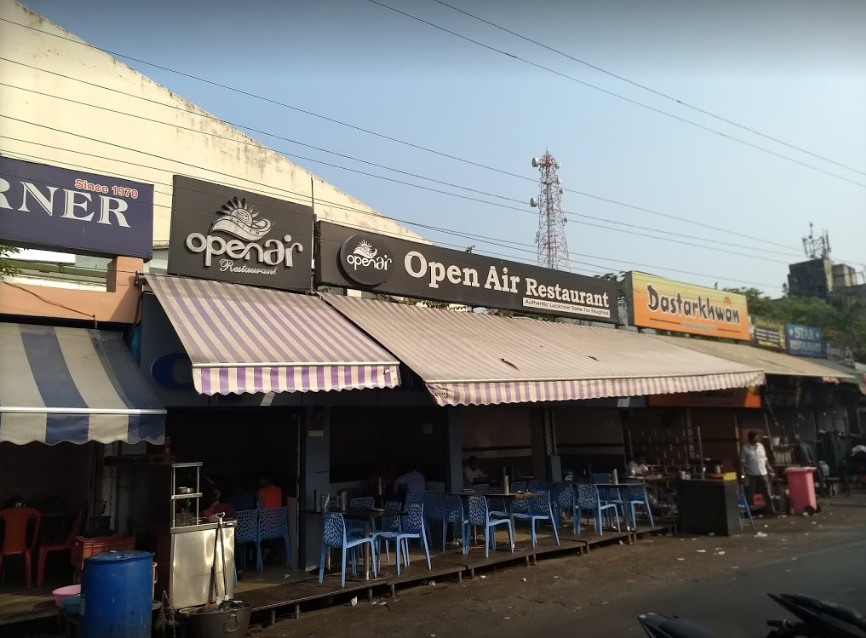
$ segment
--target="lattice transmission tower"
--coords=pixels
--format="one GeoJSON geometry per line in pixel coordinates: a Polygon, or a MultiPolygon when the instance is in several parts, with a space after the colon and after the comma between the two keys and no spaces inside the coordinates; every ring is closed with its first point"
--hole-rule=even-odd
{"type": "Polygon", "coordinates": [[[539,220],[536,238],[538,266],[565,271],[571,270],[565,228],[566,218],[561,209],[561,196],[563,191],[557,171],[561,166],[550,153],[546,152],[542,157],[532,159],[532,166],[539,169],[540,177],[540,187],[539,198],[530,198],[530,206],[539,208],[539,220]]]}

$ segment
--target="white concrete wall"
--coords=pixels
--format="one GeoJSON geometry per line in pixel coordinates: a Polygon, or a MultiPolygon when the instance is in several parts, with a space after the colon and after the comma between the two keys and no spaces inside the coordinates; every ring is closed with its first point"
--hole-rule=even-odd
{"type": "Polygon", "coordinates": [[[84,44],[80,39],[14,1],[0,0],[0,17],[32,28],[0,22],[0,55],[22,64],[0,61],[0,75],[4,83],[46,95],[0,85],[0,113],[29,123],[0,118],[0,155],[155,184],[154,245],[166,245],[169,239],[172,175],[182,174],[308,205],[314,188],[316,214],[321,219],[414,240],[419,236],[320,179],[310,173],[112,57],[84,44]],[[114,112],[76,103],[97,104],[114,112]],[[75,78],[68,80],[44,71],[75,78]]]}

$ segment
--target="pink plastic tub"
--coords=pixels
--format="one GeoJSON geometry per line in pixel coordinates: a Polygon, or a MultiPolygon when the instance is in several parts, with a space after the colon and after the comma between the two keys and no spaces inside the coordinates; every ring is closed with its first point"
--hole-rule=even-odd
{"type": "Polygon", "coordinates": [[[79,584],[59,588],[52,592],[56,606],[61,608],[63,599],[81,593],[81,585],[79,584]]]}

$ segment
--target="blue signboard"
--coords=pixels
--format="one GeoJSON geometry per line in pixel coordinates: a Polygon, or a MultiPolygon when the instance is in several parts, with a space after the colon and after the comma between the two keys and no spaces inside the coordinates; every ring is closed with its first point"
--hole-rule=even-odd
{"type": "Polygon", "coordinates": [[[130,256],[150,259],[152,255],[153,235],[153,185],[39,164],[0,156],[0,241],[25,247],[54,249],[74,253],[107,256],[130,256]]]}
{"type": "Polygon", "coordinates": [[[787,350],[789,354],[797,356],[822,357],[824,353],[824,349],[822,337],[822,332],[821,328],[792,324],[786,324],[785,329],[786,334],[787,350]]]}

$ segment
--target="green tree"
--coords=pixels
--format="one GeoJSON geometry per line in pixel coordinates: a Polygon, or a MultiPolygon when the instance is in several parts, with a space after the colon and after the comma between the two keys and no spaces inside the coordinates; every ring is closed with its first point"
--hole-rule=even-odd
{"type": "Polygon", "coordinates": [[[7,257],[19,253],[20,249],[13,247],[0,245],[0,280],[1,280],[8,276],[12,276],[19,273],[18,267],[14,264],[8,261],[7,257]]]}
{"type": "Polygon", "coordinates": [[[734,288],[726,291],[743,294],[747,297],[749,312],[751,316],[773,319],[783,323],[793,323],[821,328],[825,339],[851,348],[857,360],[866,361],[866,300],[858,299],[837,299],[830,303],[814,297],[803,297],[787,295],[779,299],[771,299],[755,288],[734,288]]]}
{"type": "Polygon", "coordinates": [[[626,294],[625,277],[623,271],[618,273],[607,273],[594,276],[595,278],[608,281],[613,281],[617,283],[617,289],[618,299],[622,300],[626,298],[626,294]]]}

